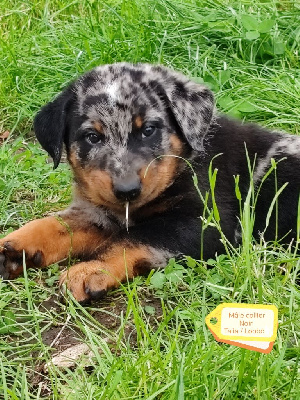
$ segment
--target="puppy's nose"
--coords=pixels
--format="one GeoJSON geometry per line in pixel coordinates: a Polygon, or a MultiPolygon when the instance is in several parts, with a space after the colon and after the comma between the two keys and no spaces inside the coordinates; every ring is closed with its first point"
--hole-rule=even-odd
{"type": "Polygon", "coordinates": [[[130,201],[134,200],[140,195],[141,191],[141,183],[139,178],[137,177],[129,177],[131,178],[126,178],[118,180],[119,181],[114,182],[114,193],[117,199],[121,200],[122,201],[130,201]]]}

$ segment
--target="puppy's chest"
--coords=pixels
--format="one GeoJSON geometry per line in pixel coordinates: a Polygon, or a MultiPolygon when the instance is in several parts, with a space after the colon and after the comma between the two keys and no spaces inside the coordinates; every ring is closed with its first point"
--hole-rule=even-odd
{"type": "Polygon", "coordinates": [[[182,198],[182,194],[164,198],[159,201],[155,201],[139,208],[129,205],[127,211],[125,206],[116,211],[102,206],[99,207],[84,199],[80,198],[76,198],[70,206],[65,210],[57,214],[64,219],[68,219],[72,220],[78,228],[87,229],[91,226],[96,226],[100,229],[108,232],[115,233],[119,231],[129,230],[132,227],[146,224],[151,220],[155,220],[157,217],[161,222],[165,215],[173,214],[179,216],[181,207],[182,198]]]}

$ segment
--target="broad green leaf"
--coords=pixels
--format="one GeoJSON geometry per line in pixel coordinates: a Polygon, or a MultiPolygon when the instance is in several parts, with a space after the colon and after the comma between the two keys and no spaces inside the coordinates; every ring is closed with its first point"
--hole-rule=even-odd
{"type": "Polygon", "coordinates": [[[243,101],[240,105],[237,106],[238,110],[244,113],[246,113],[255,112],[257,109],[254,105],[247,101],[243,101]]]}
{"type": "Polygon", "coordinates": [[[155,288],[158,289],[162,289],[165,283],[166,279],[165,274],[159,271],[154,273],[150,280],[151,285],[155,288]]]}
{"type": "Polygon", "coordinates": [[[246,38],[246,39],[250,40],[254,40],[260,37],[260,33],[257,31],[247,31],[245,36],[246,38]]]}
{"type": "Polygon", "coordinates": [[[204,79],[201,77],[192,77],[191,79],[195,82],[200,84],[204,83],[204,79]]]}
{"type": "Polygon", "coordinates": [[[227,110],[232,107],[234,103],[232,98],[229,96],[225,96],[219,99],[218,100],[218,104],[222,109],[227,110]]]}
{"type": "Polygon", "coordinates": [[[220,80],[221,84],[223,84],[229,80],[231,75],[230,70],[220,70],[219,73],[220,80]]]}
{"type": "Polygon", "coordinates": [[[279,55],[284,54],[285,50],[285,44],[280,40],[274,40],[274,54],[275,54],[279,55]]]}
{"type": "Polygon", "coordinates": [[[193,268],[197,266],[195,265],[197,265],[195,260],[189,256],[186,256],[186,264],[189,268],[193,268]]]}
{"type": "Polygon", "coordinates": [[[166,277],[169,281],[169,282],[173,283],[177,283],[183,279],[183,271],[175,271],[173,272],[168,274],[166,277]]]}
{"type": "Polygon", "coordinates": [[[212,266],[216,266],[216,260],[213,259],[209,259],[206,261],[207,265],[212,266]]]}
{"type": "Polygon", "coordinates": [[[241,18],[241,22],[244,28],[248,31],[255,31],[258,29],[259,23],[253,16],[247,15],[242,15],[241,18]]]}
{"type": "Polygon", "coordinates": [[[273,27],[275,23],[275,20],[271,19],[267,19],[260,22],[257,29],[260,33],[266,33],[270,32],[270,31],[273,27]]]}
{"type": "Polygon", "coordinates": [[[147,314],[151,315],[155,315],[156,309],[152,306],[145,306],[144,309],[147,314]]]}

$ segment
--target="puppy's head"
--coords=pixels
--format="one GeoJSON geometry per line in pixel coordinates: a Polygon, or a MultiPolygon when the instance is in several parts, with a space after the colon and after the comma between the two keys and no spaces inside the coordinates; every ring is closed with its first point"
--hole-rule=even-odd
{"type": "Polygon", "coordinates": [[[80,193],[96,205],[105,205],[113,209],[118,209],[126,202],[130,201],[133,207],[138,207],[154,199],[172,184],[180,167],[181,159],[174,157],[161,157],[166,155],[189,156],[191,152],[201,150],[203,138],[209,128],[213,115],[214,104],[211,92],[203,86],[195,83],[182,75],[161,66],[122,63],[101,66],[87,73],[73,83],[53,101],[44,106],[35,118],[34,125],[36,135],[41,144],[53,159],[55,168],[59,163],[64,143],[80,193]]]}

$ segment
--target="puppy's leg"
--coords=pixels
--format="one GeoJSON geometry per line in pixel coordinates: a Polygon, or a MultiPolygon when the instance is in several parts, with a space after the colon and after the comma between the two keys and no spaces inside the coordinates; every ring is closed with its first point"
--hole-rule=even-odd
{"type": "Polygon", "coordinates": [[[125,241],[113,244],[99,258],[99,260],[95,260],[74,265],[63,273],[60,279],[60,286],[64,285],[73,295],[78,301],[83,302],[92,299],[98,299],[104,296],[108,289],[118,287],[120,283],[139,275],[149,272],[151,268],[165,267],[172,253],[156,249],[150,246],[139,244],[135,244],[125,241]]]}
{"type": "Polygon", "coordinates": [[[11,279],[16,277],[22,273],[23,269],[23,251],[25,251],[25,260],[28,267],[42,268],[66,258],[70,255],[79,255],[84,254],[88,249],[90,253],[100,245],[103,239],[101,232],[96,228],[89,226],[89,229],[80,228],[76,230],[76,224],[71,220],[58,218],[51,216],[42,219],[31,221],[19,229],[9,234],[0,240],[0,275],[5,279],[11,279]]]}
{"type": "MultiPolygon", "coordinates": [[[[78,301],[85,302],[91,299],[97,299],[102,297],[108,289],[118,287],[122,281],[148,272],[153,268],[165,267],[171,257],[188,254],[198,259],[200,255],[200,242],[201,223],[200,219],[185,217],[180,218],[174,214],[164,220],[163,230],[161,220],[153,220],[139,226],[132,227],[129,233],[130,240],[127,232],[120,232],[118,238],[114,237],[115,243],[109,240],[105,248],[99,251],[98,259],[77,264],[71,267],[63,273],[60,279],[60,285],[66,286],[78,301]]],[[[209,258],[214,256],[216,249],[222,250],[218,230],[209,228],[204,238],[205,258],[209,258]]]]}

